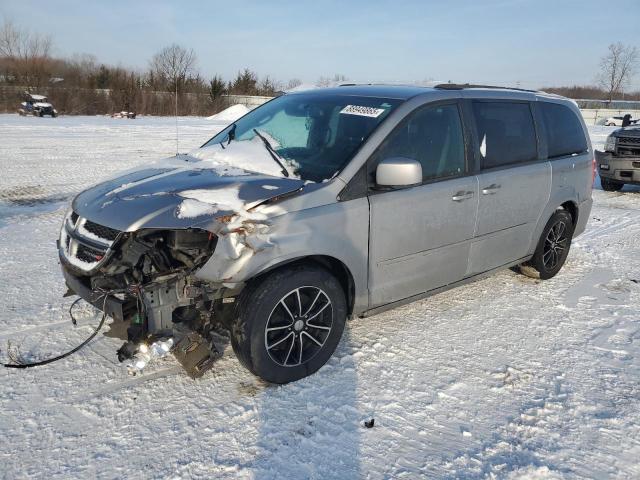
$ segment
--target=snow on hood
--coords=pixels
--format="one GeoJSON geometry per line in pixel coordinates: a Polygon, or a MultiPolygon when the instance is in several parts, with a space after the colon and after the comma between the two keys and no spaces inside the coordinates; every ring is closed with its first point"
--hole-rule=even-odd
{"type": "Polygon", "coordinates": [[[123,231],[133,231],[143,228],[185,228],[210,223],[217,218],[238,215],[247,218],[247,212],[267,200],[299,190],[304,186],[304,182],[297,179],[268,176],[237,169],[230,171],[227,167],[207,168],[207,162],[197,162],[191,163],[174,159],[173,165],[162,167],[158,165],[137,170],[101,183],[80,193],[73,201],[73,208],[79,215],[99,224],[123,231]]]}
{"type": "Polygon", "coordinates": [[[53,107],[51,103],[43,102],[36,102],[32,105],[43,108],[53,107]]]}
{"type": "Polygon", "coordinates": [[[178,218],[193,218],[205,215],[212,215],[220,211],[244,212],[245,206],[245,202],[239,197],[239,190],[236,186],[224,189],[212,190],[202,189],[181,191],[177,194],[185,199],[180,205],[177,212],[178,218]]]}
{"type": "MultiPolygon", "coordinates": [[[[281,168],[272,157],[259,137],[255,136],[251,140],[235,141],[229,143],[217,144],[199,148],[190,152],[190,156],[201,160],[213,168],[218,168],[226,166],[276,177],[284,176],[281,168]]],[[[293,172],[298,166],[294,161],[282,159],[290,174],[289,178],[299,178],[293,172]]],[[[269,141],[274,148],[278,147],[277,141],[269,136],[264,132],[260,132],[269,141]]]]}

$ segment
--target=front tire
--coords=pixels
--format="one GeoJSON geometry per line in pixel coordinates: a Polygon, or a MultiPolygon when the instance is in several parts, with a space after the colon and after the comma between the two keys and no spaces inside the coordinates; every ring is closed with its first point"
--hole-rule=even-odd
{"type": "Polygon", "coordinates": [[[608,179],[605,177],[600,177],[602,189],[609,192],[619,191],[623,188],[624,184],[624,183],[619,182],[608,179]]]}
{"type": "Polygon", "coordinates": [[[335,351],[343,332],[347,315],[345,294],[338,280],[324,268],[312,266],[298,266],[278,270],[256,281],[245,289],[238,300],[238,313],[231,327],[231,342],[235,353],[243,365],[256,375],[269,382],[281,384],[298,380],[314,373],[326,363],[335,351]]]}
{"type": "Polygon", "coordinates": [[[528,276],[545,280],[554,277],[560,270],[564,264],[568,255],[574,229],[573,220],[570,214],[565,210],[556,210],[547,223],[544,228],[533,256],[531,259],[520,267],[522,273],[528,276]]]}

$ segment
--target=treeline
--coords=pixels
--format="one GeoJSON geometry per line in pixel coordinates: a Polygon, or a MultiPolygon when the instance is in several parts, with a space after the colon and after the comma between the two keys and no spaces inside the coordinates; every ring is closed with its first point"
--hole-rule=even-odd
{"type": "Polygon", "coordinates": [[[0,29],[0,109],[4,111],[15,111],[24,91],[46,95],[60,113],[73,114],[107,114],[124,110],[150,115],[170,115],[175,113],[175,96],[178,95],[179,115],[199,115],[212,114],[226,107],[224,95],[250,95],[273,96],[280,90],[301,84],[300,80],[292,80],[284,84],[269,77],[260,77],[248,68],[241,71],[232,79],[226,82],[219,74],[207,79],[197,71],[195,53],[177,45],[172,45],[161,50],[150,60],[148,68],[144,71],[112,66],[101,63],[92,55],[77,55],[70,58],[56,58],[51,55],[53,43],[51,37],[18,28],[8,21],[0,29]]]}
{"type": "MultiPolygon", "coordinates": [[[[543,91],[560,95],[574,99],[587,99],[609,101],[610,95],[611,93],[597,86],[568,86],[566,87],[544,87],[540,89],[543,91]]],[[[612,96],[614,100],[640,101],[640,91],[632,91],[634,92],[621,93],[612,96]]]]}
{"type": "MultiPolygon", "coordinates": [[[[124,110],[146,115],[176,115],[175,103],[177,97],[178,115],[210,115],[228,106],[227,95],[249,95],[272,96],[283,90],[294,88],[302,83],[298,78],[282,83],[267,76],[263,78],[249,69],[241,70],[232,80],[225,80],[219,74],[207,79],[198,72],[195,51],[175,44],[165,47],[151,58],[145,71],[103,64],[91,55],[77,55],[70,58],[56,58],[51,55],[53,43],[51,37],[19,28],[6,21],[0,29],[0,111],[10,112],[16,110],[24,91],[46,95],[61,114],[108,114],[124,110]]],[[[640,65],[640,51],[635,47],[618,43],[609,45],[608,52],[601,60],[597,86],[548,87],[543,90],[576,99],[617,100],[640,100],[640,91],[624,92],[640,65]]],[[[338,84],[348,80],[343,74],[332,77],[322,77],[315,83],[321,87],[338,84]]]]}
{"type": "MultiPolygon", "coordinates": [[[[107,114],[124,110],[150,115],[174,115],[175,83],[151,69],[143,73],[129,69],[100,64],[91,56],[86,55],[69,59],[51,58],[38,60],[40,64],[36,70],[26,62],[0,57],[0,109],[6,112],[15,111],[24,91],[46,95],[59,112],[67,114],[107,114]]],[[[178,91],[179,115],[210,115],[226,107],[225,95],[250,95],[273,96],[284,87],[269,77],[260,78],[255,72],[245,69],[237,74],[235,78],[227,82],[217,75],[208,80],[197,73],[187,75],[177,81],[178,91]]],[[[287,84],[284,88],[295,86],[295,81],[287,84]]]]}

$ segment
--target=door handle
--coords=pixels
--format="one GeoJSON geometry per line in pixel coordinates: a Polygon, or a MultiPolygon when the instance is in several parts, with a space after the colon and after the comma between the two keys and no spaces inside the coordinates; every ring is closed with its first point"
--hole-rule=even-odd
{"type": "Polygon", "coordinates": [[[452,196],[452,200],[458,202],[464,201],[464,200],[472,198],[475,194],[471,191],[459,191],[452,196]]]}
{"type": "Polygon", "coordinates": [[[491,195],[497,193],[497,190],[501,188],[501,185],[497,184],[491,184],[491,185],[482,189],[482,194],[485,195],[491,195]]]}

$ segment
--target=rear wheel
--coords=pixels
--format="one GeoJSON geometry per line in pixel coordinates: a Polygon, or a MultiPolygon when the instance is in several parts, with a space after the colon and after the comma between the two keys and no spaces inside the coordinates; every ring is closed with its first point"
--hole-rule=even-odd
{"type": "Polygon", "coordinates": [[[548,221],[543,231],[532,259],[527,262],[520,267],[522,273],[528,276],[541,279],[549,279],[556,275],[560,270],[564,264],[568,255],[574,229],[572,217],[566,210],[557,210],[548,221]]]}
{"type": "Polygon", "coordinates": [[[624,184],[624,183],[619,182],[612,180],[609,179],[605,177],[600,177],[602,189],[605,191],[619,191],[623,188],[624,184]]]}
{"type": "Polygon", "coordinates": [[[278,270],[259,280],[245,289],[238,300],[238,314],[232,325],[231,338],[234,351],[243,365],[256,375],[267,381],[275,383],[287,383],[311,375],[324,365],[333,354],[341,338],[347,315],[345,295],[339,281],[326,270],[320,267],[300,266],[278,270]]]}

